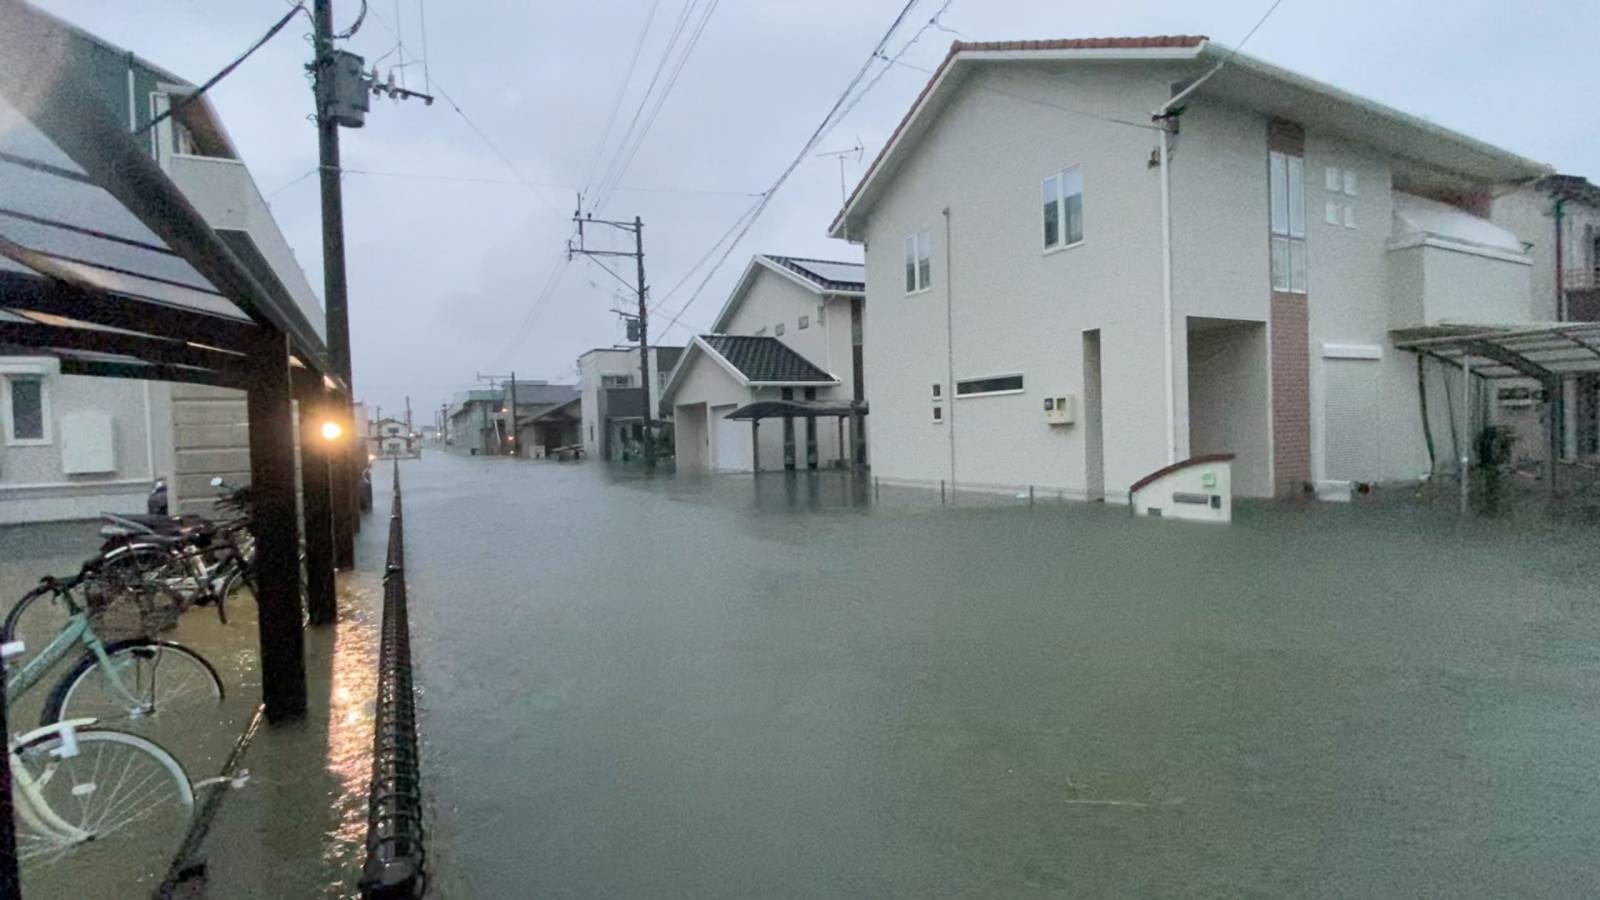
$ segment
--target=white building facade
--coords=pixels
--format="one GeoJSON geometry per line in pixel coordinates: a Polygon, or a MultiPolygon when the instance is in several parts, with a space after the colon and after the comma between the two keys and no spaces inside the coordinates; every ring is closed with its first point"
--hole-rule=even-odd
{"type": "MultiPolygon", "coordinates": [[[[672,408],[679,471],[751,471],[757,458],[753,441],[759,441],[763,468],[781,468],[785,462],[785,428],[780,415],[764,421],[762,428],[752,428],[749,421],[730,421],[726,415],[754,401],[783,399],[823,401],[837,408],[865,400],[866,373],[861,361],[865,303],[864,268],[860,263],[760,254],[753,257],[706,335],[700,335],[685,354],[668,387],[665,403],[672,408]],[[762,338],[788,351],[780,356],[776,349],[748,365],[718,344],[723,337],[762,338]]],[[[836,414],[814,416],[812,426],[791,416],[793,458],[788,461],[803,469],[813,462],[806,449],[814,442],[816,468],[846,466],[855,452],[852,418],[836,414]]]]}
{"type": "MultiPolygon", "coordinates": [[[[639,352],[637,347],[618,346],[609,348],[595,348],[584,353],[577,360],[581,414],[580,432],[584,455],[592,459],[605,458],[607,450],[619,449],[624,439],[636,440],[634,425],[643,422],[637,399],[620,397],[610,391],[631,391],[640,387],[641,377],[639,352]]],[[[649,347],[650,388],[647,401],[655,416],[660,417],[662,392],[683,351],[683,346],[660,345],[649,347]]]]}
{"type": "MultiPolygon", "coordinates": [[[[1123,502],[1133,481],[1191,456],[1232,452],[1234,493],[1267,497],[1420,477],[1431,470],[1419,405],[1417,359],[1394,348],[1390,332],[1456,323],[1507,325],[1533,321],[1527,256],[1518,237],[1487,221],[1488,199],[1497,188],[1541,176],[1548,168],[1192,37],[957,44],[838,216],[830,233],[866,247],[866,290],[875,298],[863,354],[872,377],[873,474],[888,480],[1009,488],[1032,485],[1073,497],[1123,502]]],[[[1435,434],[1449,429],[1440,370],[1427,374],[1435,434]]]]}

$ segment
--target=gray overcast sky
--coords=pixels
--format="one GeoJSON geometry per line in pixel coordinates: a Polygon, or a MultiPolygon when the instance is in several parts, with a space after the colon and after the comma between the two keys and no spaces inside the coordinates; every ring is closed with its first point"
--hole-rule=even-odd
{"type": "MultiPolygon", "coordinates": [[[[541,184],[545,204],[449,104],[376,100],[365,129],[342,131],[345,169],[485,180],[480,182],[348,174],[345,201],[355,379],[360,397],[394,411],[409,393],[420,422],[479,371],[517,371],[519,377],[571,381],[578,353],[622,340],[611,277],[581,260],[570,263],[546,306],[529,312],[569,233],[574,189],[585,180],[650,0],[593,0],[565,3],[470,0],[372,0],[372,15],[346,46],[372,61],[394,48],[398,30],[409,55],[421,55],[425,12],[429,69],[436,81],[527,180],[541,184]]],[[[889,24],[902,0],[729,0],[719,5],[621,185],[601,213],[644,220],[649,280],[658,297],[673,286],[745,209],[791,159],[889,24]],[[663,187],[731,193],[661,193],[663,187]]],[[[1600,175],[1593,79],[1580,76],[1600,29],[1600,5],[1589,0],[1431,0],[1427,2],[1286,0],[1245,48],[1249,53],[1577,174],[1600,175]]],[[[315,134],[305,73],[309,19],[299,19],[212,91],[215,104],[315,287],[322,284],[317,179],[315,134]]],[[[287,8],[285,0],[41,0],[40,5],[197,83],[209,77],[250,44],[287,8]]],[[[1264,12],[1270,0],[1086,4],[993,0],[956,0],[940,22],[972,40],[1200,32],[1234,46],[1264,12]]],[[[705,327],[753,251],[859,259],[858,250],[823,235],[840,199],[837,163],[820,157],[804,163],[683,319],[686,326],[705,327]]],[[[825,151],[863,142],[869,162],[926,80],[921,73],[896,66],[821,146],[825,151]]],[[[661,0],[620,116],[625,124],[686,0],[661,0]]],[[[955,35],[930,30],[904,59],[925,69],[935,66],[955,35]]],[[[921,0],[891,51],[937,10],[941,0],[921,0]]],[[[335,0],[336,28],[350,24],[360,0],[335,0]]],[[[674,311],[699,282],[698,274],[665,307],[674,311]]],[[[421,65],[405,69],[409,87],[422,87],[421,65]]],[[[679,326],[663,342],[682,343],[690,331],[679,326]]],[[[852,160],[846,170],[852,187],[864,165],[852,160]]]]}

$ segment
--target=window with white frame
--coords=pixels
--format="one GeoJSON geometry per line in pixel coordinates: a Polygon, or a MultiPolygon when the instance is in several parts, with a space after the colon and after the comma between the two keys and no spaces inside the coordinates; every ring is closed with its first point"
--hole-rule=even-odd
{"type": "Polygon", "coordinates": [[[918,293],[929,289],[931,285],[931,233],[927,230],[923,230],[907,237],[904,242],[905,260],[905,281],[907,294],[918,293]]]}
{"type": "Polygon", "coordinates": [[[1075,245],[1083,240],[1083,190],[1081,166],[1074,166],[1043,180],[1042,186],[1044,248],[1048,249],[1075,245]]]}
{"type": "Polygon", "coordinates": [[[1304,164],[1301,157],[1272,150],[1269,155],[1270,241],[1270,262],[1272,289],[1281,292],[1305,293],[1307,289],[1305,230],[1304,164]]]}
{"type": "Polygon", "coordinates": [[[630,374],[603,374],[601,381],[602,387],[609,388],[627,388],[633,386],[633,376],[630,374]]]}
{"type": "Polygon", "coordinates": [[[1008,374],[965,379],[956,381],[955,395],[960,398],[1000,394],[1019,393],[1024,389],[1024,380],[1022,374],[1008,374]]]}
{"type": "Polygon", "coordinates": [[[50,443],[47,384],[41,376],[12,375],[5,378],[4,403],[6,438],[9,445],[42,445],[50,443]]]}
{"type": "Polygon", "coordinates": [[[774,336],[779,337],[783,336],[786,331],[786,327],[785,323],[778,323],[773,326],[773,332],[774,336]]]}

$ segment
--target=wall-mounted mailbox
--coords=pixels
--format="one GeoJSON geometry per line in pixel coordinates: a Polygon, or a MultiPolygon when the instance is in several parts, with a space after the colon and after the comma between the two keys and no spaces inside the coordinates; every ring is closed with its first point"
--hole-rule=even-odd
{"type": "Polygon", "coordinates": [[[1045,421],[1051,425],[1070,425],[1076,423],[1077,399],[1075,393],[1051,397],[1047,397],[1043,400],[1045,421]]]}

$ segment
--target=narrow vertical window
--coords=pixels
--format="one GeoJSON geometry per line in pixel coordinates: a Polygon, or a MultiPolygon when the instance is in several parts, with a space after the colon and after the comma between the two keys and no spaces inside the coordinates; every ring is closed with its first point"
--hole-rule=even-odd
{"type": "Polygon", "coordinates": [[[924,230],[907,237],[905,241],[906,293],[911,294],[926,290],[931,286],[931,232],[924,230]]]}
{"type": "Polygon", "coordinates": [[[1307,289],[1307,270],[1305,236],[1304,162],[1301,157],[1272,150],[1269,154],[1269,191],[1270,261],[1272,290],[1284,292],[1304,293],[1307,289]]]}
{"type": "Polygon", "coordinates": [[[1042,182],[1043,237],[1045,249],[1063,246],[1069,246],[1083,241],[1083,189],[1081,167],[1074,166],[1049,177],[1042,182]]]}
{"type": "Polygon", "coordinates": [[[931,285],[931,232],[923,231],[918,234],[918,263],[919,289],[927,290],[931,285]]]}
{"type": "Polygon", "coordinates": [[[36,378],[14,378],[9,380],[9,438],[11,443],[46,443],[43,380],[36,378]]]}
{"type": "Polygon", "coordinates": [[[1043,206],[1044,246],[1048,248],[1056,246],[1060,243],[1060,176],[1052,176],[1043,182],[1043,206]]]}

